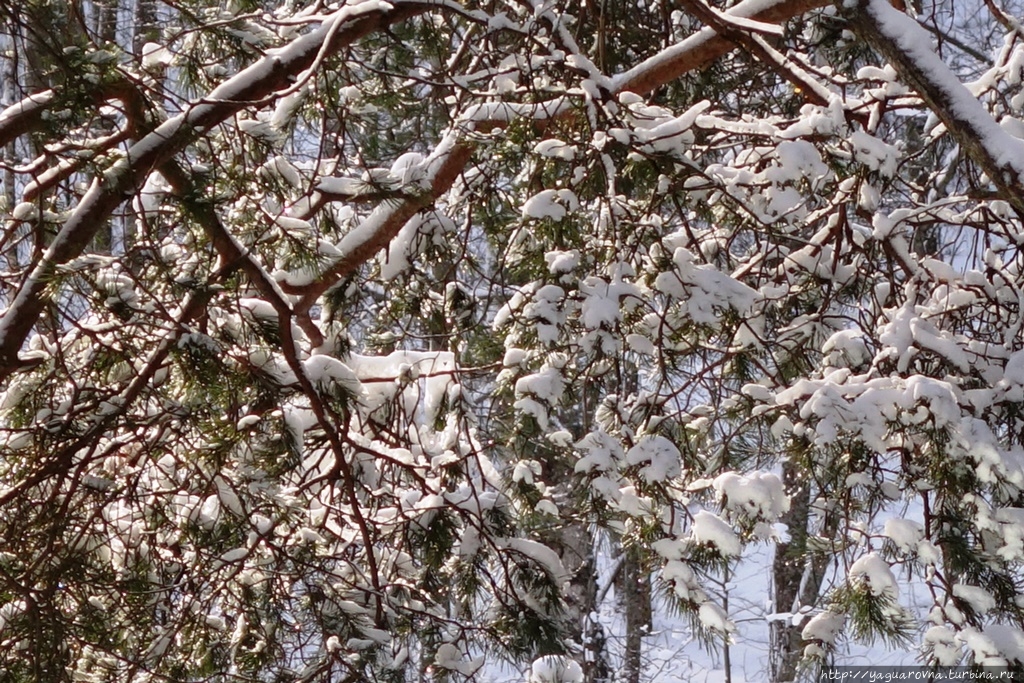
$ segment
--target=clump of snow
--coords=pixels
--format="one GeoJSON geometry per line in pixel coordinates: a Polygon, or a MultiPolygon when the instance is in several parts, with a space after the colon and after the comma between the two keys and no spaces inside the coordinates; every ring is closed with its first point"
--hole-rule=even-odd
{"type": "Polygon", "coordinates": [[[477,672],[483,665],[484,659],[482,656],[468,660],[464,659],[463,653],[458,647],[451,643],[444,643],[438,649],[435,656],[434,665],[440,668],[452,671],[456,671],[466,676],[470,676],[477,672]]]}
{"type": "Polygon", "coordinates": [[[424,183],[427,177],[427,172],[424,155],[416,152],[408,152],[399,156],[393,163],[390,169],[390,174],[399,181],[402,186],[418,185],[425,189],[430,186],[424,183]]]}
{"type": "Polygon", "coordinates": [[[555,250],[545,253],[545,260],[550,273],[554,275],[558,275],[568,273],[572,271],[578,266],[580,259],[580,254],[578,250],[574,249],[567,251],[555,250]]]}
{"type": "Polygon", "coordinates": [[[580,290],[585,297],[581,308],[581,320],[587,329],[613,329],[615,324],[620,318],[620,302],[624,297],[633,296],[639,300],[639,291],[635,285],[623,281],[619,278],[615,278],[610,282],[600,277],[589,277],[581,283],[580,290]]]}
{"type": "Polygon", "coordinates": [[[570,579],[570,575],[566,570],[556,552],[544,544],[524,538],[510,538],[496,541],[496,546],[510,549],[530,559],[538,565],[560,586],[570,579]]]}
{"type": "Polygon", "coordinates": [[[492,322],[492,329],[498,330],[508,323],[516,314],[521,312],[528,298],[532,296],[538,289],[538,283],[530,283],[515,291],[506,303],[496,313],[492,322]]]}
{"type": "Polygon", "coordinates": [[[1024,351],[1017,351],[1008,358],[1005,365],[1004,376],[1004,380],[1009,383],[1017,385],[1024,385],[1024,351]]]}
{"type": "Polygon", "coordinates": [[[1005,507],[999,509],[995,512],[994,519],[998,524],[999,538],[1003,544],[995,551],[996,555],[1005,560],[1012,561],[1024,559],[1024,508],[1005,507]]]}
{"type": "Polygon", "coordinates": [[[565,290],[554,284],[541,285],[537,283],[531,283],[522,287],[511,296],[509,300],[495,315],[492,325],[494,329],[499,329],[510,321],[531,323],[535,325],[538,338],[544,345],[550,345],[557,340],[560,328],[566,321],[566,312],[562,309],[566,295],[565,290]]]}
{"type": "Polygon", "coordinates": [[[167,48],[159,44],[151,42],[146,42],[141,49],[142,62],[142,66],[146,71],[157,70],[161,70],[173,63],[174,56],[167,48]]]}
{"type": "Polygon", "coordinates": [[[975,664],[981,666],[1005,666],[1012,663],[1024,663],[1024,632],[1012,626],[1004,624],[992,624],[982,629],[970,627],[963,629],[958,636],[972,652],[975,664]]]}
{"type": "Polygon", "coordinates": [[[665,437],[658,435],[642,437],[639,442],[626,453],[626,462],[632,465],[647,463],[640,470],[640,474],[648,483],[661,482],[677,477],[681,472],[681,455],[677,447],[665,437]]]}
{"type": "Polygon", "coordinates": [[[828,166],[822,161],[820,154],[813,144],[804,140],[781,141],[774,150],[779,164],[770,168],[766,173],[767,179],[776,182],[796,181],[804,177],[815,180],[829,174],[828,166]]]}
{"type": "Polygon", "coordinates": [[[558,367],[548,362],[537,372],[520,378],[515,385],[515,394],[517,398],[513,407],[518,411],[531,416],[536,420],[541,429],[546,430],[549,422],[549,410],[557,404],[561,398],[564,390],[565,381],[558,367]]]}
{"type": "Polygon", "coordinates": [[[620,442],[603,430],[599,429],[589,433],[576,444],[576,448],[586,454],[576,463],[574,470],[578,473],[584,473],[593,471],[606,472],[616,469],[617,463],[623,460],[624,452],[620,442]]]}
{"type": "Polygon", "coordinates": [[[680,600],[701,603],[707,599],[707,595],[700,585],[695,573],[688,563],[676,559],[666,561],[661,573],[661,578],[672,587],[675,594],[680,600]]]}
{"type": "Polygon", "coordinates": [[[514,347],[506,350],[502,362],[503,367],[508,368],[512,368],[519,367],[526,359],[528,355],[528,351],[514,347]]]}
{"type": "Polygon", "coordinates": [[[958,642],[954,631],[946,626],[937,625],[931,627],[925,632],[922,642],[922,652],[931,659],[932,663],[942,666],[955,666],[960,662],[962,651],[961,646],[958,642]]]}
{"type": "Polygon", "coordinates": [[[698,612],[698,617],[704,627],[712,631],[722,634],[728,634],[734,632],[736,629],[734,622],[729,619],[726,610],[719,605],[711,601],[707,601],[700,605],[698,612]]]}
{"type": "Polygon", "coordinates": [[[774,473],[755,472],[746,476],[741,476],[734,472],[727,472],[718,476],[712,484],[724,508],[734,513],[752,518],[771,522],[779,519],[790,508],[790,498],[785,494],[782,482],[774,473]]]}
{"type": "Polygon", "coordinates": [[[657,348],[652,340],[643,335],[633,333],[626,336],[626,343],[630,350],[639,354],[651,357],[657,356],[657,348]]]}
{"type": "Polygon", "coordinates": [[[925,564],[938,565],[941,560],[941,552],[935,544],[927,540],[923,540],[918,545],[917,550],[917,554],[920,561],[925,564]]]}
{"type": "Polygon", "coordinates": [[[873,596],[887,595],[895,599],[898,595],[898,587],[893,573],[887,562],[876,553],[872,552],[861,557],[850,567],[847,578],[849,583],[856,585],[865,585],[873,596]]]}
{"type": "MultiPolygon", "coordinates": [[[[396,351],[384,356],[371,356],[351,353],[346,359],[356,380],[360,383],[359,395],[361,412],[371,414],[386,404],[393,402],[402,408],[406,419],[413,421],[423,430],[436,422],[452,391],[457,391],[455,355],[451,352],[396,351]]],[[[325,356],[311,356],[310,361],[325,356]]]]}
{"type": "Polygon", "coordinates": [[[534,660],[526,683],[582,683],[584,679],[583,673],[578,663],[566,657],[555,655],[547,655],[534,660]]]}
{"type": "Polygon", "coordinates": [[[656,506],[650,498],[638,494],[635,486],[621,486],[607,477],[599,477],[592,482],[591,486],[594,490],[615,503],[615,507],[627,515],[641,519],[652,517],[652,513],[656,506]]]}
{"type": "Polygon", "coordinates": [[[918,545],[924,538],[924,527],[916,521],[899,518],[890,518],[885,523],[883,534],[890,539],[899,551],[903,553],[911,553],[916,552],[918,545]]]}
{"type": "MultiPolygon", "coordinates": [[[[172,189],[166,178],[155,170],[147,178],[142,188],[133,199],[133,208],[151,218],[160,211],[165,197],[172,189]]],[[[19,218],[18,209],[23,205],[18,205],[14,212],[14,218],[19,218]]],[[[30,208],[35,209],[35,205],[29,204],[30,208]]]]}
{"type": "Polygon", "coordinates": [[[680,539],[670,538],[664,538],[656,541],[651,544],[651,549],[663,558],[667,560],[679,560],[684,557],[688,545],[686,541],[680,539]]]}
{"type": "Polygon", "coordinates": [[[697,323],[716,327],[721,324],[720,310],[732,309],[743,315],[749,314],[758,298],[757,292],[709,264],[700,263],[697,256],[685,247],[679,246],[673,253],[674,270],[660,273],[655,280],[654,289],[677,299],[680,316],[687,316],[697,323]]]}
{"type": "Polygon", "coordinates": [[[546,139],[536,144],[533,149],[534,152],[542,156],[550,158],[556,158],[569,161],[575,158],[576,151],[576,147],[560,140],[554,139],[546,139]]]}
{"type": "Polygon", "coordinates": [[[534,482],[534,478],[540,476],[541,472],[541,464],[535,460],[521,460],[513,466],[512,482],[524,482],[531,486],[534,482]]]}
{"type": "Polygon", "coordinates": [[[975,586],[957,583],[953,587],[952,594],[969,605],[977,614],[985,614],[995,609],[996,605],[995,598],[989,592],[982,588],[975,586]]]}
{"type": "Polygon", "coordinates": [[[826,341],[822,347],[822,352],[826,359],[827,364],[833,367],[846,367],[856,369],[870,362],[871,356],[862,333],[857,330],[841,330],[832,334],[826,341]]]}
{"type": "Polygon", "coordinates": [[[738,536],[731,526],[716,515],[705,510],[701,510],[694,515],[691,531],[691,538],[697,543],[713,546],[725,557],[735,557],[741,555],[741,544],[738,536]]]}
{"type": "Polygon", "coordinates": [[[895,173],[899,159],[899,153],[896,148],[863,131],[857,130],[848,137],[853,148],[853,155],[856,160],[885,177],[890,177],[895,173]]]}
{"type": "Polygon", "coordinates": [[[353,396],[359,396],[362,392],[362,386],[356,374],[349,366],[337,359],[326,355],[315,355],[303,361],[303,368],[306,375],[314,384],[324,387],[334,385],[341,387],[344,392],[353,396]]]}
{"type": "Polygon", "coordinates": [[[531,395],[553,407],[563,395],[565,381],[560,371],[555,367],[545,364],[539,372],[522,377],[516,382],[515,391],[517,396],[531,395]]]}
{"type": "MultiPolygon", "coordinates": [[[[638,126],[634,133],[638,141],[654,152],[674,155],[682,157],[695,138],[691,129],[699,115],[711,107],[711,101],[705,100],[697,103],[681,115],[674,117],[658,117],[651,121],[638,117],[636,122],[638,126]]],[[[629,108],[639,113],[641,108],[634,105],[629,108]]],[[[652,110],[645,107],[646,113],[652,110]]]]}
{"type": "Polygon", "coordinates": [[[558,221],[564,218],[569,213],[579,209],[579,202],[576,196],[572,191],[567,189],[553,190],[544,190],[527,200],[522,207],[522,214],[524,218],[550,219],[558,221]]]}
{"type": "Polygon", "coordinates": [[[836,640],[843,630],[846,620],[846,616],[826,610],[812,617],[805,625],[800,635],[804,640],[820,642],[831,646],[835,644],[836,640]]]}
{"type": "Polygon", "coordinates": [[[453,220],[441,212],[436,211],[418,213],[405,223],[398,233],[389,243],[380,260],[380,271],[383,279],[392,280],[409,269],[414,258],[422,253],[432,244],[440,244],[456,229],[453,220]]]}

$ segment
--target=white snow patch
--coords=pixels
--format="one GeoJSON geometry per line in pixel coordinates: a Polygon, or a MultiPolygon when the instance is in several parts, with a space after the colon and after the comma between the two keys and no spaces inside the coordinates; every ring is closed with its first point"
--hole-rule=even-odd
{"type": "Polygon", "coordinates": [[[862,583],[867,586],[871,594],[875,596],[887,595],[895,599],[898,595],[898,587],[893,573],[887,562],[876,553],[872,552],[860,557],[848,570],[848,583],[862,583]]]}
{"type": "Polygon", "coordinates": [[[724,506],[727,510],[754,518],[769,521],[776,521],[790,508],[790,501],[778,476],[773,473],[754,472],[746,476],[741,476],[734,472],[727,472],[718,476],[713,482],[713,486],[724,506]]]}
{"type": "Polygon", "coordinates": [[[829,611],[824,611],[811,618],[803,628],[801,636],[804,640],[817,641],[830,645],[834,645],[838,636],[842,633],[846,619],[845,615],[840,614],[829,611]]]}
{"type": "Polygon", "coordinates": [[[899,518],[890,518],[885,522],[883,534],[892,541],[898,550],[903,553],[911,553],[916,552],[918,545],[924,538],[924,527],[916,521],[899,518]]]}
{"type": "Polygon", "coordinates": [[[722,555],[728,557],[735,557],[741,555],[741,546],[740,539],[731,526],[716,515],[702,509],[694,515],[691,531],[692,539],[696,542],[711,545],[717,548],[722,555]]]}

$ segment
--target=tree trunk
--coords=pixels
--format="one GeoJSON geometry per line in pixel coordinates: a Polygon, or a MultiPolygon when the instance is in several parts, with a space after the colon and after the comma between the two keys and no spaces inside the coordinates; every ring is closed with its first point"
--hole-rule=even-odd
{"type": "MultiPolygon", "coordinates": [[[[811,490],[799,467],[788,461],[783,466],[783,483],[791,497],[791,508],[780,520],[788,526],[790,542],[778,544],[773,562],[774,606],[775,612],[781,614],[796,613],[801,607],[813,605],[817,600],[830,559],[825,553],[809,551],[807,542],[811,533],[810,524],[811,490]]],[[[790,617],[772,621],[770,629],[770,682],[775,683],[787,683],[796,680],[803,647],[800,626],[794,626],[790,617]]],[[[826,530],[832,526],[832,522],[826,522],[826,530]]]]}
{"type": "MultiPolygon", "coordinates": [[[[93,7],[96,17],[95,37],[98,44],[103,47],[116,45],[119,4],[118,0],[94,0],[93,7]]],[[[115,222],[124,223],[126,217],[113,215],[98,229],[91,246],[95,252],[106,255],[111,254],[115,245],[115,222]]],[[[112,118],[100,117],[97,122],[97,126],[104,134],[109,135],[116,130],[117,124],[112,118]]]]}
{"type": "MultiPolygon", "coordinates": [[[[17,141],[12,141],[3,147],[4,168],[2,178],[5,213],[9,213],[17,205],[16,176],[13,169],[18,162],[17,141]]],[[[2,72],[0,76],[0,107],[5,108],[21,99],[17,81],[17,61],[13,59],[2,61],[2,72]]],[[[13,236],[8,236],[2,254],[6,269],[10,272],[17,272],[20,268],[18,253],[19,240],[13,236]]],[[[12,33],[2,37],[2,49],[6,52],[15,52],[12,33]]],[[[7,292],[3,292],[3,301],[8,302],[7,292]]]]}
{"type": "Polygon", "coordinates": [[[160,37],[160,30],[157,20],[157,9],[156,0],[135,0],[135,9],[134,32],[132,39],[132,53],[139,59],[142,55],[142,50],[146,43],[158,42],[160,37]]]}
{"type": "Polygon", "coordinates": [[[635,547],[624,548],[623,564],[620,573],[620,595],[626,622],[626,637],[623,680],[627,683],[640,683],[643,668],[643,638],[649,634],[651,626],[651,587],[649,574],[644,566],[641,550],[635,547]]]}

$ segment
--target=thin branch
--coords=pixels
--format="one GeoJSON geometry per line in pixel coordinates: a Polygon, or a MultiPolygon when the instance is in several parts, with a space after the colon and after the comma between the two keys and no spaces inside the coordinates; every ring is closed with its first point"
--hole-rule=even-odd
{"type": "MultiPolygon", "coordinates": [[[[220,257],[223,264],[230,264],[241,269],[253,285],[286,321],[290,327],[293,318],[309,339],[312,346],[317,347],[323,343],[323,336],[320,330],[310,318],[307,311],[294,312],[285,299],[285,295],[267,273],[252,257],[249,251],[238,244],[221,221],[210,202],[190,201],[187,208],[198,221],[220,257]]],[[[191,177],[173,158],[160,167],[160,172],[179,196],[189,198],[199,196],[191,177]]]]}
{"type": "Polygon", "coordinates": [[[918,23],[924,28],[942,41],[954,46],[962,52],[984,64],[991,65],[991,58],[983,53],[960,40],[947,32],[941,30],[935,25],[919,20],[918,23]]]}
{"type": "Polygon", "coordinates": [[[50,454],[36,471],[26,476],[15,486],[4,491],[0,498],[0,507],[5,506],[39,484],[54,476],[62,475],[68,472],[83,449],[95,443],[98,437],[107,432],[111,424],[124,415],[150,384],[155,374],[163,365],[166,358],[177,345],[182,335],[190,331],[189,324],[201,315],[215,295],[221,290],[219,286],[238,268],[229,265],[212,273],[205,286],[192,292],[184,302],[180,312],[172,322],[166,334],[146,361],[143,367],[119,396],[120,400],[117,410],[105,413],[95,420],[83,434],[56,453],[50,454]]]}

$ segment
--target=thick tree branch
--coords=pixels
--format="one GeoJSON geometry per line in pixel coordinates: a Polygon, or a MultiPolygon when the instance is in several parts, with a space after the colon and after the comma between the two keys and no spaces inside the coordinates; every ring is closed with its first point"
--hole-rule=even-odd
{"type": "MultiPolygon", "coordinates": [[[[432,8],[430,4],[402,4],[390,9],[381,9],[375,5],[367,11],[345,7],[318,29],[269,54],[224,83],[183,113],[167,121],[132,146],[124,157],[102,176],[96,179],[21,287],[0,321],[0,380],[20,367],[18,353],[51,296],[47,290],[59,266],[79,255],[109,216],[124,199],[140,186],[152,171],[181,151],[196,138],[255,101],[270,97],[289,86],[296,77],[326,55],[331,54],[372,32],[432,8]]],[[[28,101],[24,106],[43,107],[45,102],[28,101]]],[[[20,115],[11,119],[12,130],[18,127],[14,122],[23,120],[20,115]]]]}
{"type": "MultiPolygon", "coordinates": [[[[732,42],[711,28],[705,28],[685,40],[661,52],[613,79],[614,87],[617,92],[626,91],[641,93],[649,92],[678,78],[682,75],[706,65],[726,54],[734,47],[732,42]]],[[[738,17],[749,18],[762,23],[781,23],[805,13],[828,5],[827,0],[778,0],[765,7],[765,3],[758,0],[747,0],[729,10],[728,14],[738,17]]]]}
{"type": "Polygon", "coordinates": [[[815,81],[801,69],[786,63],[785,57],[780,54],[756,35],[730,23],[724,18],[729,16],[718,12],[709,6],[702,0],[682,0],[682,5],[699,20],[738,47],[745,50],[777,73],[783,78],[798,88],[808,102],[825,107],[829,102],[828,92],[826,88],[815,81]]]}
{"type": "MultiPolygon", "coordinates": [[[[455,141],[456,132],[449,137],[449,145],[436,150],[430,176],[430,189],[426,192],[395,204],[381,204],[366,222],[374,221],[373,225],[364,225],[344,238],[339,246],[343,254],[318,281],[306,287],[291,289],[302,294],[297,310],[303,312],[308,310],[322,294],[339,281],[353,272],[392,240],[407,221],[419,211],[431,205],[438,197],[449,189],[468,162],[473,150],[473,145],[465,141],[455,141]]],[[[282,289],[289,291],[288,286],[282,285],[282,289]]]]}
{"type": "MultiPolygon", "coordinates": [[[[340,247],[344,254],[316,283],[300,286],[281,285],[285,292],[303,295],[297,310],[307,311],[322,294],[353,272],[393,239],[405,223],[417,212],[428,206],[450,188],[472,155],[475,145],[463,136],[454,143],[447,139],[433,154],[430,191],[402,201],[388,209],[382,204],[372,229],[363,228],[351,241],[347,236],[340,247]]],[[[648,92],[664,85],[690,71],[706,66],[732,49],[733,43],[710,29],[706,29],[649,59],[613,80],[613,95],[625,91],[648,92]]],[[[827,0],[780,0],[761,9],[765,3],[748,0],[729,11],[729,14],[766,23],[780,23],[804,13],[827,5],[827,0]]],[[[505,103],[494,104],[496,116],[493,120],[477,120],[474,131],[489,130],[507,123],[519,112],[505,103]]],[[[529,109],[537,122],[565,116],[571,110],[560,103],[529,105],[529,109]]]]}
{"type": "Polygon", "coordinates": [[[846,17],[853,31],[882,54],[897,71],[901,79],[915,91],[943,123],[950,134],[995,185],[998,196],[1011,204],[1020,216],[1024,216],[1024,142],[1006,132],[933,51],[929,34],[908,16],[896,10],[883,0],[861,0],[851,9],[841,2],[836,4],[846,17]]]}
{"type": "MultiPolygon", "coordinates": [[[[92,156],[80,155],[72,158],[65,159],[50,167],[26,184],[23,194],[22,201],[27,202],[35,202],[44,193],[54,188],[61,182],[66,180],[90,163],[92,156]]],[[[117,130],[109,135],[91,141],[82,147],[92,152],[106,152],[115,147],[129,138],[129,130],[117,130]]]]}
{"type": "Polygon", "coordinates": [[[45,90],[28,96],[20,101],[9,106],[0,113],[0,146],[5,146],[18,137],[36,128],[42,121],[41,114],[55,101],[56,97],[54,90],[45,90]]]}

